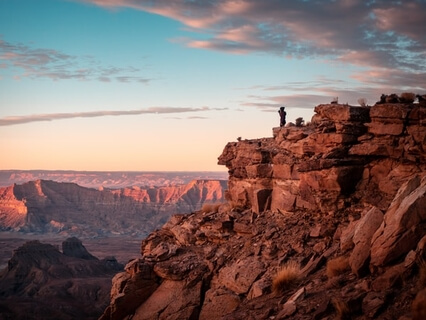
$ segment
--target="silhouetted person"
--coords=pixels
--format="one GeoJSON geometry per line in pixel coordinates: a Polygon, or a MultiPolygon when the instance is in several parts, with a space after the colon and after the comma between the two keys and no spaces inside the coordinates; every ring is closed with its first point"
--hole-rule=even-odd
{"type": "Polygon", "coordinates": [[[286,113],[284,109],[286,108],[284,107],[280,107],[280,110],[278,112],[280,116],[280,127],[281,127],[285,126],[286,122],[286,113]]]}

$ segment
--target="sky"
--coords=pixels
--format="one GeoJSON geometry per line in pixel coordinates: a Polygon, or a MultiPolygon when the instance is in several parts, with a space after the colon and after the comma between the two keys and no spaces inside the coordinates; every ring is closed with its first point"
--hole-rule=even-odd
{"type": "Polygon", "coordinates": [[[244,139],[272,137],[272,128],[279,126],[278,108],[286,106],[287,123],[301,117],[310,122],[316,105],[330,102],[337,96],[340,103],[359,105],[358,100],[363,97],[369,105],[374,105],[382,93],[426,93],[426,0],[399,1],[317,0],[282,1],[276,0],[175,0],[0,0],[0,170],[12,170],[161,171],[221,171],[227,168],[217,165],[217,159],[228,142],[244,139]]]}

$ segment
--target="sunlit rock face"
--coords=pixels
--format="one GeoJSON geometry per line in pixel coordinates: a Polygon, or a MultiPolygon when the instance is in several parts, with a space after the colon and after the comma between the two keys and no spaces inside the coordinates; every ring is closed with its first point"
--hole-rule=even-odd
{"type": "Polygon", "coordinates": [[[219,163],[229,168],[229,199],[236,204],[252,207],[254,211],[258,213],[268,209],[292,211],[303,208],[310,209],[320,208],[324,213],[341,209],[360,198],[382,209],[387,207],[401,184],[409,177],[424,171],[426,143],[426,116],[424,108],[417,104],[378,104],[372,107],[358,107],[336,104],[317,106],[310,125],[300,127],[292,126],[273,129],[273,137],[228,143],[219,158],[219,163]]]}
{"type": "Polygon", "coordinates": [[[114,235],[133,235],[144,236],[167,221],[171,214],[189,212],[200,209],[204,203],[219,203],[223,201],[223,194],[226,187],[226,181],[214,180],[196,180],[184,185],[151,188],[131,187],[119,189],[108,189],[98,190],[84,187],[71,183],[60,183],[52,181],[39,180],[0,189],[0,230],[42,233],[53,233],[68,236],[86,236],[90,237],[114,235]]]}
{"type": "Polygon", "coordinates": [[[273,137],[227,143],[218,162],[229,169],[227,202],[218,207],[173,216],[162,228],[151,233],[141,244],[140,256],[132,261],[113,280],[110,303],[100,320],[115,319],[326,319],[352,317],[359,318],[420,319],[426,313],[422,263],[426,258],[426,183],[424,107],[417,104],[384,104],[372,107],[357,107],[335,104],[317,106],[310,125],[273,128],[273,137]],[[296,266],[298,282],[282,284],[278,273],[290,265],[296,266]]]}

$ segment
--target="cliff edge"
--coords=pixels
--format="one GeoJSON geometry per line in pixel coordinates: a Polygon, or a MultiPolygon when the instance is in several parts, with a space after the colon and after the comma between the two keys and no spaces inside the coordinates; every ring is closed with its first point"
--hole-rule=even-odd
{"type": "Polygon", "coordinates": [[[424,319],[426,311],[426,196],[426,107],[411,103],[381,103],[369,108],[337,104],[318,105],[311,123],[305,126],[289,126],[273,129],[273,137],[227,143],[218,163],[229,168],[227,203],[185,215],[175,215],[160,229],[150,234],[141,244],[141,256],[126,265],[125,271],[114,276],[110,304],[100,319],[326,319],[342,318],[424,319]]]}

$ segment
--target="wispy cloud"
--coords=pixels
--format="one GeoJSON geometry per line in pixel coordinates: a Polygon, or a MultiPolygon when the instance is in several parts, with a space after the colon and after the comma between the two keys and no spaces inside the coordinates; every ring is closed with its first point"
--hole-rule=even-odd
{"type": "Polygon", "coordinates": [[[197,33],[192,37],[174,39],[188,47],[225,51],[234,53],[263,52],[285,56],[301,57],[326,58],[371,68],[397,69],[414,74],[423,73],[426,68],[425,52],[426,48],[424,25],[426,18],[426,2],[418,0],[396,1],[377,0],[373,1],[349,0],[333,1],[329,0],[317,1],[301,0],[295,1],[221,0],[203,1],[169,0],[79,0],[105,7],[129,7],[165,16],[179,21],[191,30],[200,31],[204,33],[202,38],[197,38],[197,33]]]}
{"type": "Polygon", "coordinates": [[[316,105],[320,103],[329,103],[335,97],[340,97],[339,102],[357,105],[359,98],[365,98],[368,104],[372,105],[379,100],[382,93],[393,93],[400,94],[407,91],[417,93],[425,92],[426,87],[424,84],[424,77],[402,72],[380,69],[374,69],[374,70],[357,73],[354,76],[362,85],[355,86],[343,80],[323,78],[320,78],[314,81],[300,82],[289,82],[281,86],[256,86],[254,87],[259,94],[255,95],[248,95],[244,101],[239,101],[240,106],[256,108],[262,111],[269,112],[275,111],[279,106],[284,105],[297,108],[307,109],[311,109],[316,105]],[[273,94],[278,91],[281,94],[273,94]],[[423,83],[423,87],[419,86],[423,83]],[[398,87],[398,91],[394,90],[398,87]]]}
{"type": "Polygon", "coordinates": [[[210,108],[208,107],[192,108],[164,107],[152,107],[147,109],[131,110],[107,111],[96,111],[84,112],[64,113],[38,114],[22,116],[12,116],[0,118],[0,126],[5,126],[43,121],[50,121],[62,119],[81,118],[88,118],[108,116],[142,115],[143,114],[173,114],[184,113],[199,112],[212,111],[227,110],[223,108],[210,108]]]}
{"type": "Polygon", "coordinates": [[[149,83],[152,79],[141,76],[142,71],[137,68],[129,66],[125,67],[109,66],[103,66],[93,58],[86,56],[82,57],[69,55],[56,50],[41,48],[35,48],[22,44],[11,43],[0,39],[0,69],[14,68],[19,70],[14,79],[27,78],[48,78],[54,80],[61,80],[72,79],[84,81],[90,81],[95,80],[105,82],[117,81],[122,83],[131,82],[149,83]]]}

